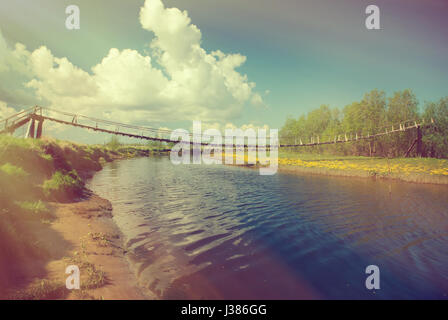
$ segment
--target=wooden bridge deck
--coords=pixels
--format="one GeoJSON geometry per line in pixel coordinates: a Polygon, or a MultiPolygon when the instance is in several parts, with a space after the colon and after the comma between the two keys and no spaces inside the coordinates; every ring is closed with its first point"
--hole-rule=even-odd
{"type": "MultiPolygon", "coordinates": [[[[164,130],[115,122],[107,120],[99,119],[61,111],[43,107],[34,107],[18,113],[0,121],[0,129],[2,124],[4,128],[0,130],[0,133],[12,133],[17,129],[26,124],[33,122],[34,129],[34,122],[38,122],[42,126],[43,121],[50,121],[69,126],[110,134],[132,138],[146,140],[170,143],[176,143],[180,142],[158,136],[160,133],[165,134],[171,134],[172,130],[164,130]],[[141,131],[141,135],[125,131],[141,131]],[[70,117],[71,121],[61,119],[62,117],[70,117]],[[92,124],[80,123],[81,119],[92,124]],[[61,118],[57,118],[49,115],[59,115],[61,118]],[[104,128],[114,126],[115,130],[104,128]],[[144,135],[145,132],[152,135],[144,135]]],[[[317,142],[313,141],[309,143],[279,144],[279,147],[308,147],[360,141],[363,140],[370,140],[375,138],[406,131],[413,129],[418,129],[432,125],[433,121],[425,124],[423,121],[419,123],[413,121],[412,125],[401,124],[394,129],[388,130],[374,134],[363,135],[353,134],[349,135],[345,134],[342,140],[340,135],[329,141],[319,141],[319,137],[317,137],[317,142]]],[[[206,143],[200,144],[209,146],[212,144],[206,143]]],[[[244,145],[244,147],[257,147],[244,145]]],[[[190,144],[195,143],[190,140],[190,144]]]]}

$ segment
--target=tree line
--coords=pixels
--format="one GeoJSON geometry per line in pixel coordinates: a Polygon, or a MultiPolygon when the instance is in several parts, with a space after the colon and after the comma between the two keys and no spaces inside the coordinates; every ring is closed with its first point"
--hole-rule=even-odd
{"type": "MultiPolygon", "coordinates": [[[[443,98],[436,102],[426,102],[422,108],[411,89],[396,92],[389,98],[384,92],[376,89],[365,94],[361,101],[354,102],[346,106],[342,110],[324,105],[298,117],[288,117],[279,134],[280,144],[295,144],[331,141],[376,134],[397,129],[404,125],[409,125],[421,122],[432,125],[422,127],[422,152],[420,156],[438,158],[448,158],[448,96],[443,98]]],[[[417,129],[359,141],[309,147],[297,147],[298,151],[306,152],[327,153],[342,155],[355,155],[393,157],[400,157],[404,156],[417,137],[417,129]]],[[[408,155],[417,156],[415,147],[408,155]]]]}

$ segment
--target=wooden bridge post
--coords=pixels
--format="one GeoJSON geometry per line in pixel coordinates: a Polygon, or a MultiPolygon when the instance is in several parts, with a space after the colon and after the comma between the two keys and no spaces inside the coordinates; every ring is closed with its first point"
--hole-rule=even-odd
{"type": "Polygon", "coordinates": [[[34,138],[35,128],[35,122],[34,118],[30,118],[28,128],[26,133],[25,138],[34,138]]]}
{"type": "Polygon", "coordinates": [[[420,157],[422,156],[423,147],[422,142],[422,130],[420,126],[417,126],[417,156],[420,157]]]}
{"type": "Polygon", "coordinates": [[[38,139],[40,139],[42,135],[43,127],[43,125],[44,119],[40,119],[39,121],[38,119],[38,122],[36,134],[35,138],[38,139]]]}

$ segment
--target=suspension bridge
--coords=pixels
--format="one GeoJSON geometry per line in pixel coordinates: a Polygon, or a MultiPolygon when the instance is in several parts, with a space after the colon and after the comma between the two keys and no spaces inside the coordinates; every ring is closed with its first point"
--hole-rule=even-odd
{"type": "MultiPolygon", "coordinates": [[[[57,110],[50,108],[37,106],[21,111],[0,121],[0,134],[13,134],[19,128],[27,125],[25,137],[38,139],[42,137],[43,127],[44,121],[49,121],[69,126],[115,135],[139,139],[170,143],[178,143],[178,140],[173,140],[169,137],[174,130],[160,129],[122,123],[57,110]]],[[[318,136],[309,138],[310,142],[304,142],[299,138],[294,138],[294,143],[286,144],[279,144],[279,147],[289,148],[300,147],[308,147],[369,140],[384,136],[412,130],[417,130],[417,135],[416,139],[406,154],[408,155],[412,148],[417,144],[417,154],[421,150],[422,138],[422,128],[428,127],[434,125],[432,118],[429,124],[423,120],[419,121],[404,121],[398,124],[376,130],[375,134],[363,134],[353,133],[334,136],[334,139],[328,139],[325,141],[318,136]]],[[[211,144],[201,142],[201,145],[211,146],[211,144]]],[[[255,147],[245,145],[243,147],[255,147]]]]}

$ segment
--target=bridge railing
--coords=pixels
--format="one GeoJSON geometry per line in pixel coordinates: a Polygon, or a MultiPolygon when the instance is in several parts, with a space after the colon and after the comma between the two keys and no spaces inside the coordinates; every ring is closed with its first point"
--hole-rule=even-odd
{"type": "Polygon", "coordinates": [[[326,144],[334,144],[344,142],[351,142],[363,140],[367,140],[395,133],[403,132],[420,127],[426,127],[434,124],[433,118],[429,123],[424,120],[416,120],[405,120],[397,123],[385,125],[385,126],[375,128],[372,130],[365,130],[354,132],[347,132],[341,131],[334,135],[309,135],[301,136],[292,134],[280,135],[279,137],[281,144],[286,147],[303,146],[310,146],[326,144]]]}
{"type": "Polygon", "coordinates": [[[30,107],[30,108],[22,110],[15,114],[3,119],[0,119],[0,132],[7,131],[7,129],[24,120],[31,117],[32,114],[34,114],[40,110],[40,107],[30,107]]]}
{"type": "Polygon", "coordinates": [[[172,131],[165,129],[159,129],[136,125],[121,123],[114,121],[102,119],[84,115],[61,111],[46,107],[42,107],[42,116],[51,120],[63,120],[64,123],[69,123],[74,126],[83,127],[87,127],[91,129],[107,130],[118,134],[123,133],[130,133],[146,137],[163,138],[168,139],[172,131]]]}
{"type": "MultiPolygon", "coordinates": [[[[177,142],[170,139],[171,133],[174,131],[167,129],[159,129],[142,126],[123,123],[62,111],[46,107],[41,107],[35,106],[19,112],[5,119],[0,120],[0,133],[5,133],[12,132],[19,127],[27,123],[28,119],[38,120],[41,129],[43,120],[52,121],[64,125],[68,125],[85,129],[135,138],[157,141],[170,142],[177,142]]],[[[280,143],[279,147],[290,147],[311,146],[351,142],[369,139],[425,126],[431,125],[435,122],[431,119],[431,123],[425,123],[424,120],[408,120],[395,124],[388,124],[387,126],[374,128],[371,132],[339,133],[333,137],[328,136],[308,135],[306,138],[297,136],[279,135],[280,143]]],[[[29,127],[33,128],[32,122],[29,127]]],[[[193,137],[192,132],[189,136],[193,137]]]]}

